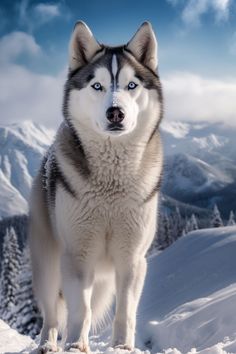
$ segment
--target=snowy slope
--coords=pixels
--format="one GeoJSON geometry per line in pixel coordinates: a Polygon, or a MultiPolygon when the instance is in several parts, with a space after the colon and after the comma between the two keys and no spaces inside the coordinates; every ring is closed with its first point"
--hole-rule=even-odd
{"type": "MultiPolygon", "coordinates": [[[[150,259],[146,281],[138,313],[137,346],[139,350],[135,350],[134,354],[140,354],[140,350],[149,350],[152,353],[179,354],[219,354],[236,353],[236,317],[235,313],[236,303],[236,226],[214,229],[195,231],[180,239],[166,250],[150,259]]],[[[115,350],[108,347],[110,329],[100,335],[91,337],[91,343],[92,351],[96,353],[117,354],[125,354],[127,351],[115,350]]],[[[12,334],[11,344],[7,344],[4,336],[9,335],[9,329],[5,331],[0,324],[0,352],[16,351],[19,336],[12,334]]],[[[18,347],[19,351],[31,344],[27,342],[18,347]]]]}
{"type": "Polygon", "coordinates": [[[28,209],[27,202],[33,178],[39,166],[40,161],[46,149],[53,139],[54,132],[35,124],[30,121],[26,121],[20,124],[14,124],[7,126],[0,126],[0,209],[0,217],[8,216],[17,214],[26,213],[28,209]]]}
{"type": "Polygon", "coordinates": [[[150,259],[148,275],[146,279],[145,290],[141,301],[139,315],[139,331],[142,343],[148,342],[154,353],[169,347],[176,347],[184,354],[192,348],[201,350],[223,341],[225,337],[236,338],[236,318],[234,310],[236,305],[236,227],[225,227],[225,228],[201,230],[193,232],[180,239],[156,257],[150,259]]]}

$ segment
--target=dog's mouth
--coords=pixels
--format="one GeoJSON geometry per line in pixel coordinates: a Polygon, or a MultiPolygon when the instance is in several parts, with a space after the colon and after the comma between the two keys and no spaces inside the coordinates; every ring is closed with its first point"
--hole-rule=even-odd
{"type": "Polygon", "coordinates": [[[118,123],[119,122],[115,123],[111,123],[107,126],[107,130],[110,131],[123,131],[124,129],[124,127],[122,123],[118,123]]]}

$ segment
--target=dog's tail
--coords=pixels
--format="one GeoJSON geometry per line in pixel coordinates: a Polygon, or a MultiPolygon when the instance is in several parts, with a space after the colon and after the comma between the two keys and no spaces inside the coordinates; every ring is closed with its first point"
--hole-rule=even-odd
{"type": "MultiPolygon", "coordinates": [[[[92,316],[92,332],[95,333],[99,331],[107,325],[111,320],[112,315],[112,311],[111,306],[114,298],[115,290],[115,286],[114,277],[108,275],[106,279],[100,279],[95,281],[93,291],[91,302],[92,316]]],[[[58,298],[57,307],[58,329],[62,336],[63,342],[66,337],[67,315],[66,303],[61,293],[58,298]]]]}
{"type": "Polygon", "coordinates": [[[114,298],[115,290],[115,286],[114,277],[108,275],[107,278],[96,280],[94,285],[91,303],[92,313],[92,328],[93,332],[96,332],[109,323],[112,314],[111,309],[112,302],[114,298]]]}

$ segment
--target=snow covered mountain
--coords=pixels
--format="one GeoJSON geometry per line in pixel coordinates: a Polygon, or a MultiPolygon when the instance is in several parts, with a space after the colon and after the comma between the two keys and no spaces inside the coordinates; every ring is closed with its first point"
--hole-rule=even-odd
{"type": "Polygon", "coordinates": [[[162,190],[165,195],[183,203],[203,209],[211,209],[215,203],[217,203],[224,217],[227,218],[231,209],[236,210],[236,140],[236,128],[219,124],[172,122],[167,122],[163,121],[162,127],[165,156],[163,185],[162,190]]]}
{"type": "MultiPolygon", "coordinates": [[[[163,194],[162,203],[165,208],[172,209],[177,205],[185,212],[207,215],[216,201],[223,215],[227,218],[230,210],[236,210],[236,138],[236,129],[219,124],[172,122],[164,121],[162,125],[162,133],[165,153],[164,174],[162,189],[163,194]]],[[[26,213],[28,208],[27,203],[32,179],[37,171],[40,161],[48,146],[52,142],[55,132],[35,124],[29,121],[18,124],[0,127],[0,218],[17,214],[26,213]]]]}
{"type": "MultiPolygon", "coordinates": [[[[132,351],[133,354],[157,354],[236,354],[236,324],[235,315],[236,293],[236,226],[195,231],[179,239],[167,249],[149,259],[148,270],[137,318],[138,325],[136,339],[137,350],[132,351]]],[[[29,338],[20,335],[0,321],[0,353],[15,352],[28,353],[36,346],[29,338]]],[[[96,354],[102,353],[107,354],[130,354],[129,351],[109,348],[109,343],[111,332],[111,325],[107,330],[90,337],[91,351],[96,354]]]]}
{"type": "Polygon", "coordinates": [[[0,218],[17,214],[22,214],[28,212],[28,205],[27,201],[29,196],[32,180],[36,173],[41,159],[45,151],[52,140],[54,135],[54,132],[35,124],[30,121],[26,121],[20,124],[15,124],[7,126],[0,126],[0,218]]]}

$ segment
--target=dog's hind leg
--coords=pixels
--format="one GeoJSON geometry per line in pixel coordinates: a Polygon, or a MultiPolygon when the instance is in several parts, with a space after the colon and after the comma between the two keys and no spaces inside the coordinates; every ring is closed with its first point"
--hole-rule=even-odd
{"type": "Polygon", "coordinates": [[[33,275],[33,284],[36,297],[43,316],[43,326],[41,336],[39,352],[43,353],[53,351],[58,351],[57,343],[58,325],[57,315],[58,309],[60,285],[59,249],[57,241],[54,239],[51,228],[48,216],[46,212],[47,209],[43,199],[42,193],[36,184],[34,185],[33,196],[35,203],[32,203],[30,216],[29,229],[29,238],[33,275]]]}

